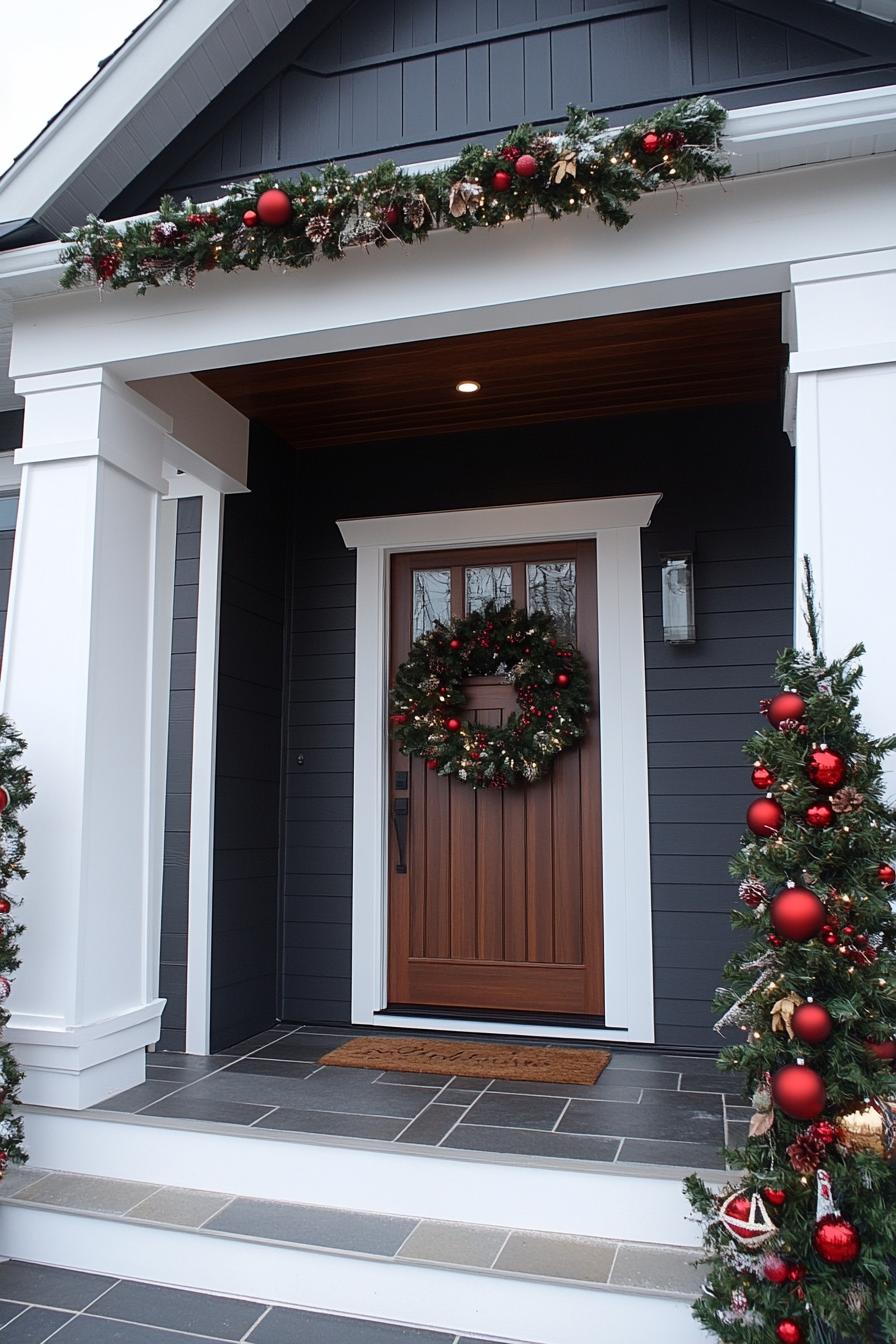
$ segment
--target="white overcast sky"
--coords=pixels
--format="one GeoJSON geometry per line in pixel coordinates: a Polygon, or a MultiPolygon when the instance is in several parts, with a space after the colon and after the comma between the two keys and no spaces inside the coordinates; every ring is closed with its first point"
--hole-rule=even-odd
{"type": "Polygon", "coordinates": [[[100,60],[115,50],[129,33],[157,6],[158,0],[22,0],[14,5],[9,1],[0,4],[0,34],[3,52],[0,79],[0,172],[37,135],[46,123],[94,73],[100,60]]]}

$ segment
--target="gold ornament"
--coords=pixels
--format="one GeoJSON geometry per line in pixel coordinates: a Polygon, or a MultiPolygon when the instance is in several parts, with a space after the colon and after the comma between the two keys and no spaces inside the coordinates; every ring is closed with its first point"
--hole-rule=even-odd
{"type": "Polygon", "coordinates": [[[773,1032],[786,1031],[789,1040],[794,1040],[794,1034],[792,1027],[792,1019],[795,1011],[804,1001],[799,995],[788,993],[773,1004],[771,1010],[771,1026],[773,1032]]]}
{"type": "Polygon", "coordinates": [[[870,1152],[889,1161],[896,1159],[896,1101],[876,1099],[872,1103],[841,1118],[838,1123],[843,1132],[843,1144],[853,1152],[870,1152]]]}
{"type": "Polygon", "coordinates": [[[557,185],[561,184],[566,177],[576,178],[577,172],[577,156],[575,151],[569,150],[563,152],[555,162],[550,171],[549,177],[552,184],[557,185]]]}

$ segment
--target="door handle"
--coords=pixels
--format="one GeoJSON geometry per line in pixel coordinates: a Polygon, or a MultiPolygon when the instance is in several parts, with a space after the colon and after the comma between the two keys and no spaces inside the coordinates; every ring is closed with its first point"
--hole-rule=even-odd
{"type": "Polygon", "coordinates": [[[393,803],[393,820],[398,850],[398,861],[396,865],[396,872],[403,874],[407,873],[406,856],[406,851],[409,805],[409,800],[405,798],[394,798],[393,803]]]}

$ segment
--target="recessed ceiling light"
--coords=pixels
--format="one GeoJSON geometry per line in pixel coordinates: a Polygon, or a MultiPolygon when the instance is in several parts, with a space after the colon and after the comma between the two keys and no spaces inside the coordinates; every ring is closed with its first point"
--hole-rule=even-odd
{"type": "Polygon", "coordinates": [[[468,394],[477,392],[482,389],[479,382],[470,379],[466,379],[456,383],[456,391],[468,394]]]}

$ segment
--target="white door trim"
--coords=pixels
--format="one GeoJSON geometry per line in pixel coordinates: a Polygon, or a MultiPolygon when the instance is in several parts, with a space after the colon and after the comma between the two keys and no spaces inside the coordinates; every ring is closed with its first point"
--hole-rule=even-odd
{"type": "Polygon", "coordinates": [[[597,550],[597,597],[602,778],[612,783],[602,796],[605,990],[605,1027],[592,1029],[389,1015],[389,1025],[512,1034],[648,1042],[654,1041],[653,974],[643,617],[640,536],[661,496],[657,493],[338,521],[346,545],[357,550],[353,859],[352,1015],[355,1024],[374,1024],[387,1004],[388,899],[387,818],[388,559],[392,552],[459,548],[467,546],[594,538],[597,550]]]}

